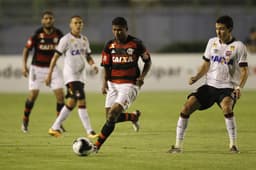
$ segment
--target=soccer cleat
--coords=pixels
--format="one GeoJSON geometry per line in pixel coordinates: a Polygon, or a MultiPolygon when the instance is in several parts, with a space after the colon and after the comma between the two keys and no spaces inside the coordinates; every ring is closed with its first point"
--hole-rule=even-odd
{"type": "Polygon", "coordinates": [[[171,147],[167,152],[170,153],[175,153],[173,154],[177,153],[181,153],[182,152],[181,148],[178,148],[173,145],[171,147]]]}
{"type": "Polygon", "coordinates": [[[60,137],[61,135],[61,131],[59,130],[55,130],[51,128],[48,130],[48,134],[55,137],[60,137]]]}
{"type": "Polygon", "coordinates": [[[239,153],[239,152],[238,148],[234,145],[230,148],[230,152],[233,153],[239,153]]]}
{"type": "Polygon", "coordinates": [[[97,154],[99,150],[97,146],[94,144],[93,144],[91,153],[97,154]]]}
{"type": "Polygon", "coordinates": [[[23,119],[23,120],[22,124],[21,129],[24,133],[28,133],[28,126],[29,122],[28,119],[23,119]]]}
{"type": "Polygon", "coordinates": [[[100,135],[96,134],[96,132],[95,131],[91,131],[87,136],[89,138],[93,139],[98,137],[100,135]]]}
{"type": "Polygon", "coordinates": [[[136,115],[136,120],[132,121],[132,125],[134,129],[135,132],[138,132],[140,128],[139,119],[139,118],[141,114],[142,113],[138,110],[137,110],[132,113],[136,115]]]}
{"type": "Polygon", "coordinates": [[[60,129],[62,133],[66,132],[66,130],[62,124],[60,127],[60,129]]]}

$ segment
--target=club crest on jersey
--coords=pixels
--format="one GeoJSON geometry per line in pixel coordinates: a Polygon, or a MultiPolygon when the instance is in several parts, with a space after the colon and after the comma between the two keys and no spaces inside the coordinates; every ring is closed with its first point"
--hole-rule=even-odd
{"type": "Polygon", "coordinates": [[[233,44],[231,47],[230,45],[230,50],[233,51],[235,50],[235,46],[233,44]]]}
{"type": "Polygon", "coordinates": [[[127,49],[127,54],[129,55],[133,55],[134,49],[130,48],[127,49]]]}

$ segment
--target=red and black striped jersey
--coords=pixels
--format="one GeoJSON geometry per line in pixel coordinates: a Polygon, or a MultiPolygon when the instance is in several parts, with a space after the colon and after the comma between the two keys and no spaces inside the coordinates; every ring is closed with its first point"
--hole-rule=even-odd
{"type": "MultiPolygon", "coordinates": [[[[141,57],[144,62],[146,62],[146,60],[142,58],[143,53],[148,53],[147,50],[143,44],[142,41],[136,38],[129,35],[125,44],[121,44],[116,41],[117,40],[111,40],[107,42],[103,50],[102,55],[102,61],[101,66],[109,68],[111,73],[110,77],[110,81],[116,83],[131,83],[135,84],[136,80],[137,77],[140,76],[140,70],[138,64],[139,57],[141,57]]],[[[147,59],[150,60],[150,58],[147,59]]]]}
{"type": "Polygon", "coordinates": [[[34,52],[32,60],[32,65],[34,65],[42,67],[49,67],[50,63],[55,51],[55,47],[56,47],[60,39],[63,35],[63,34],[59,29],[55,28],[54,29],[52,33],[48,34],[44,31],[42,27],[38,29],[37,29],[33,36],[30,37],[26,44],[26,48],[27,48],[30,50],[34,49],[34,52]]]}

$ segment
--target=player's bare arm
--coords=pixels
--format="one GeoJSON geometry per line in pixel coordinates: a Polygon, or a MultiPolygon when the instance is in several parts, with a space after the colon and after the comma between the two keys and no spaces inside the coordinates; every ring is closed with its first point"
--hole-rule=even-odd
{"type": "Polygon", "coordinates": [[[106,67],[104,67],[103,72],[103,79],[102,90],[102,94],[105,94],[103,95],[107,94],[108,86],[108,84],[107,83],[110,77],[110,70],[106,67]]]}
{"type": "Polygon", "coordinates": [[[29,54],[29,49],[25,47],[23,50],[23,62],[22,73],[24,77],[27,77],[29,72],[27,65],[27,62],[29,54]]]}
{"type": "Polygon", "coordinates": [[[235,88],[234,92],[238,100],[241,96],[241,88],[243,88],[247,80],[248,76],[248,67],[240,67],[240,75],[241,73],[240,77],[240,81],[239,86],[235,87],[235,88]]]}
{"type": "Polygon", "coordinates": [[[196,75],[191,77],[189,80],[189,85],[191,85],[195,83],[197,81],[203,76],[207,73],[210,67],[210,62],[208,61],[204,61],[200,68],[199,69],[196,75]]]}
{"type": "Polygon", "coordinates": [[[89,65],[92,67],[96,74],[97,74],[99,70],[94,61],[90,54],[87,54],[86,57],[86,59],[89,65]]]}
{"type": "Polygon", "coordinates": [[[148,73],[150,69],[152,64],[149,53],[145,52],[142,56],[143,60],[147,62],[144,63],[144,65],[141,75],[137,78],[136,82],[136,86],[137,84],[140,88],[144,83],[144,79],[147,74],[148,73]]]}
{"type": "Polygon", "coordinates": [[[48,86],[50,86],[51,81],[52,77],[52,73],[55,66],[60,55],[59,53],[55,52],[53,58],[52,57],[51,61],[48,74],[45,80],[45,84],[48,86]]]}

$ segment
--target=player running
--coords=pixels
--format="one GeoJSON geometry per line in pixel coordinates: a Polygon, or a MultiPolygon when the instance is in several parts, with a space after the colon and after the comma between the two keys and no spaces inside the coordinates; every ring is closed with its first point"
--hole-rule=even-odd
{"type": "Polygon", "coordinates": [[[103,82],[102,93],[106,95],[105,108],[107,119],[95,144],[95,151],[98,151],[102,145],[107,139],[113,131],[116,123],[127,121],[131,121],[134,127],[135,131],[139,131],[139,117],[141,113],[138,110],[132,113],[123,113],[135,100],[139,92],[139,88],[143,85],[145,76],[146,76],[151,66],[151,59],[149,54],[147,50],[143,44],[140,40],[128,34],[128,28],[126,20],[122,17],[116,17],[112,22],[112,30],[114,37],[114,39],[107,42],[102,53],[102,65],[104,68],[104,78],[103,82]],[[138,61],[140,57],[144,61],[144,66],[141,74],[138,65],[138,61]]]}
{"type": "Polygon", "coordinates": [[[192,113],[197,110],[204,110],[210,108],[216,102],[222,110],[224,114],[226,126],[230,141],[229,148],[232,153],[238,153],[239,151],[237,145],[237,127],[233,109],[236,102],[241,97],[241,91],[245,84],[248,76],[248,72],[247,53],[245,45],[241,41],[237,41],[231,34],[233,27],[233,19],[229,16],[222,16],[216,19],[216,31],[217,37],[209,39],[203,58],[204,61],[197,74],[189,79],[189,83],[190,85],[194,83],[202,77],[205,76],[205,83],[194,92],[189,95],[187,100],[182,109],[177,123],[176,134],[176,144],[168,151],[171,153],[178,153],[182,151],[182,144],[184,137],[185,131],[188,125],[189,118],[192,113]]]}

